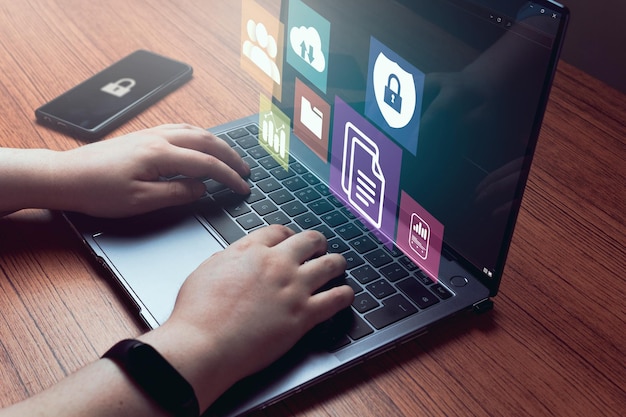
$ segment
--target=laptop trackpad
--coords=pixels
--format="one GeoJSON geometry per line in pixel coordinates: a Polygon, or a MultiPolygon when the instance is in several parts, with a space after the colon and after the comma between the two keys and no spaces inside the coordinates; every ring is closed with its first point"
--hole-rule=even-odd
{"type": "Polygon", "coordinates": [[[214,238],[194,216],[182,216],[174,220],[153,222],[149,226],[142,221],[136,222],[125,221],[124,227],[117,227],[106,230],[94,237],[97,244],[103,252],[107,262],[131,296],[140,307],[142,317],[152,327],[162,324],[171,314],[178,291],[187,276],[212,254],[223,249],[223,245],[214,238]]]}

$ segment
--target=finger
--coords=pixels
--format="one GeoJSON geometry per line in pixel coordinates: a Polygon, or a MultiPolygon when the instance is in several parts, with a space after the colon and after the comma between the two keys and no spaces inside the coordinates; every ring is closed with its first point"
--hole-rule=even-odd
{"type": "Polygon", "coordinates": [[[160,174],[164,176],[181,175],[194,178],[211,178],[229,187],[238,193],[245,194],[249,193],[249,186],[239,173],[234,170],[222,160],[215,156],[180,147],[174,146],[157,156],[157,163],[160,168],[160,174]]]}
{"type": "Polygon", "coordinates": [[[295,232],[289,228],[281,225],[272,225],[259,229],[240,239],[230,246],[248,246],[256,244],[260,244],[269,247],[273,247],[279,244],[294,235],[295,232]]]}
{"type": "Polygon", "coordinates": [[[342,310],[350,306],[354,299],[354,291],[347,285],[341,285],[343,286],[334,287],[311,296],[309,300],[309,327],[312,327],[317,324],[329,319],[342,310]]]}
{"type": "Polygon", "coordinates": [[[228,165],[240,175],[244,177],[250,174],[248,165],[244,162],[239,154],[224,141],[206,130],[194,126],[186,125],[174,125],[165,128],[168,130],[162,134],[171,144],[180,147],[190,149],[214,156],[228,165]]]}
{"type": "Polygon", "coordinates": [[[276,246],[287,256],[289,256],[301,263],[311,259],[325,254],[327,249],[327,242],[325,236],[318,232],[309,230],[301,232],[287,240],[276,246]]]}
{"type": "Polygon", "coordinates": [[[300,268],[299,272],[302,276],[302,280],[306,282],[310,287],[312,291],[317,290],[325,285],[332,279],[340,276],[345,273],[347,261],[341,254],[326,254],[321,256],[314,258],[303,264],[300,268]]]}
{"type": "Polygon", "coordinates": [[[205,193],[205,185],[200,181],[193,179],[181,179],[178,180],[147,182],[142,183],[138,194],[136,208],[142,212],[150,211],[165,207],[187,204],[197,200],[205,193]]]}

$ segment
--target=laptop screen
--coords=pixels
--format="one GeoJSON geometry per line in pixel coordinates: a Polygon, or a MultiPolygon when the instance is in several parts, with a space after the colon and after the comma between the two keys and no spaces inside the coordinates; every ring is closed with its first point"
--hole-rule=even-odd
{"type": "Polygon", "coordinates": [[[243,0],[241,63],[260,83],[260,141],[284,167],[293,154],[329,184],[334,196],[389,246],[401,251],[436,280],[442,256],[457,259],[496,291],[512,234],[546,102],[559,42],[567,18],[565,9],[555,3],[493,0],[282,0],[279,22],[261,1],[243,0]]]}

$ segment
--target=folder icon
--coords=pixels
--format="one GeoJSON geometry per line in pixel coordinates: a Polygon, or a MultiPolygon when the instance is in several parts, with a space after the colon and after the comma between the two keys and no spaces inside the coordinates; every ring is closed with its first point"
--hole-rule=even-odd
{"type": "Polygon", "coordinates": [[[315,135],[318,139],[322,140],[323,128],[323,122],[324,116],[322,112],[316,107],[314,107],[311,103],[306,97],[302,96],[301,99],[301,105],[300,120],[303,125],[315,135]]]}

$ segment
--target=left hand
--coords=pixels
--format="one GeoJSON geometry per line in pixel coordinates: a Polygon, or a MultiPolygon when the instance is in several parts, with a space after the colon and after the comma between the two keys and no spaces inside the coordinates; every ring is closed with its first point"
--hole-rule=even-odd
{"type": "Polygon", "coordinates": [[[183,124],[157,126],[120,137],[86,145],[75,149],[59,153],[54,163],[55,191],[49,198],[63,201],[50,202],[49,206],[104,217],[118,217],[129,216],[165,207],[189,203],[200,198],[206,190],[200,179],[210,177],[226,185],[238,193],[245,194],[249,192],[249,186],[243,178],[249,175],[249,167],[229,145],[204,129],[183,124]],[[182,174],[185,178],[166,181],[160,179],[182,174]]]}

